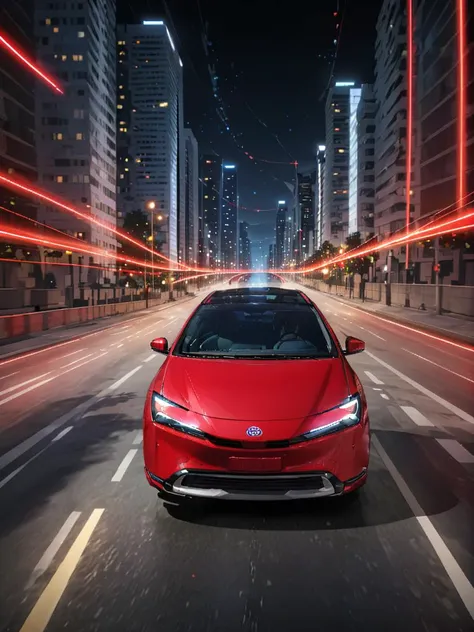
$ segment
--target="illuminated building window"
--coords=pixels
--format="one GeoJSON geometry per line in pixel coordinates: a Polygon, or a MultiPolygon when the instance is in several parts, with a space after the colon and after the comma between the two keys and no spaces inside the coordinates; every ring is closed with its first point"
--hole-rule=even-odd
{"type": "Polygon", "coordinates": [[[59,133],[53,133],[52,135],[52,139],[55,140],[63,140],[63,133],[57,132],[59,133]]]}
{"type": "Polygon", "coordinates": [[[81,54],[73,54],[72,57],[73,61],[80,62],[78,61],[83,61],[83,55],[81,54]]]}
{"type": "Polygon", "coordinates": [[[124,100],[125,99],[125,95],[121,95],[119,96],[120,100],[124,100]]]}
{"type": "Polygon", "coordinates": [[[117,104],[117,109],[123,109],[123,105],[121,104],[117,104]]]}
{"type": "Polygon", "coordinates": [[[58,183],[63,183],[64,181],[64,176],[60,175],[56,175],[58,176],[55,176],[55,181],[58,183]]]}
{"type": "Polygon", "coordinates": [[[164,108],[168,107],[168,102],[160,102],[159,105],[160,108],[164,108]]]}
{"type": "Polygon", "coordinates": [[[59,31],[59,27],[54,27],[53,30],[54,33],[58,33],[59,31]]]}
{"type": "Polygon", "coordinates": [[[78,34],[78,38],[84,38],[85,36],[85,32],[83,31],[79,31],[78,34]]]}
{"type": "Polygon", "coordinates": [[[63,54],[62,56],[61,54],[61,59],[62,61],[66,61],[67,59],[67,55],[63,54]]]}
{"type": "Polygon", "coordinates": [[[340,109],[335,108],[337,109],[333,110],[336,112],[334,113],[340,113],[340,109]]]}
{"type": "Polygon", "coordinates": [[[338,153],[345,153],[345,150],[343,149],[338,149],[338,153]]]}
{"type": "Polygon", "coordinates": [[[83,140],[84,138],[84,137],[83,133],[76,133],[75,137],[77,141],[78,140],[83,140]]]}
{"type": "Polygon", "coordinates": [[[45,21],[45,25],[51,25],[51,20],[50,18],[46,18],[45,21]]]}

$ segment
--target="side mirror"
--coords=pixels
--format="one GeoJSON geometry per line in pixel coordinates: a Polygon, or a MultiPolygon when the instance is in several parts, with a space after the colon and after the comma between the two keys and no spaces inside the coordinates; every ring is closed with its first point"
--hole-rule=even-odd
{"type": "Polygon", "coordinates": [[[360,353],[365,351],[365,342],[359,339],[352,337],[346,337],[346,347],[344,353],[346,355],[350,355],[360,353]]]}
{"type": "Polygon", "coordinates": [[[164,354],[168,354],[169,348],[168,341],[166,338],[160,337],[162,338],[156,338],[151,341],[150,346],[153,351],[164,354]]]}

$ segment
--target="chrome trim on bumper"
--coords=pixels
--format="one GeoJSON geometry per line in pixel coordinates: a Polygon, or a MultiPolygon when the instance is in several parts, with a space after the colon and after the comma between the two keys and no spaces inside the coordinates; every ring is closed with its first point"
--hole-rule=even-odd
{"type": "MultiPolygon", "coordinates": [[[[320,497],[339,495],[342,491],[340,483],[336,483],[331,475],[325,473],[321,473],[306,475],[309,477],[320,476],[322,483],[322,487],[315,489],[288,490],[286,493],[270,493],[260,492],[262,493],[230,492],[220,488],[206,489],[183,485],[184,480],[189,472],[180,472],[176,479],[164,485],[172,493],[183,496],[203,498],[237,500],[252,500],[259,501],[308,499],[320,497]]],[[[252,479],[261,480],[276,479],[281,480],[288,479],[291,487],[291,480],[298,478],[305,478],[305,475],[286,475],[268,475],[264,476],[254,475],[240,475],[246,480],[252,479]]],[[[239,475],[219,474],[213,473],[214,477],[226,479],[238,479],[239,475]]]]}

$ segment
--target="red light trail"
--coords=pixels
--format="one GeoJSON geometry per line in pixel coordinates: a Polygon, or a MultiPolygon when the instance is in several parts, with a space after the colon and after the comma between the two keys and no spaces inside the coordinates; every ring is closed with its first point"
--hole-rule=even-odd
{"type": "Polygon", "coordinates": [[[65,203],[59,199],[56,199],[47,192],[34,188],[27,182],[23,183],[13,179],[7,175],[0,172],[0,180],[7,187],[15,190],[19,190],[32,197],[36,197],[57,207],[86,221],[106,229],[118,236],[121,240],[125,240],[155,256],[181,268],[185,271],[192,271],[193,270],[184,264],[174,262],[160,253],[147,247],[142,243],[134,239],[123,231],[117,229],[113,226],[96,218],[91,214],[85,213],[65,203]]]}
{"type": "Polygon", "coordinates": [[[457,144],[458,151],[457,162],[457,195],[458,205],[461,206],[466,193],[467,138],[466,135],[466,83],[467,71],[466,67],[467,63],[466,28],[466,7],[465,0],[457,0],[457,26],[458,64],[458,78],[457,76],[458,89],[457,144]]]}
{"type": "MultiPolygon", "coordinates": [[[[412,160],[413,144],[412,140],[413,132],[413,39],[414,35],[413,28],[413,0],[408,0],[407,5],[407,19],[408,21],[407,30],[407,124],[406,171],[406,224],[405,228],[407,235],[409,234],[411,199],[412,165],[412,160]]],[[[405,260],[405,269],[408,270],[409,266],[409,242],[407,241],[405,248],[406,249],[405,260]]]]}
{"type": "Polygon", "coordinates": [[[62,95],[64,94],[63,90],[46,74],[15,45],[10,41],[6,39],[4,35],[0,32],[0,44],[8,53],[12,55],[41,79],[45,83],[57,92],[62,95]]]}

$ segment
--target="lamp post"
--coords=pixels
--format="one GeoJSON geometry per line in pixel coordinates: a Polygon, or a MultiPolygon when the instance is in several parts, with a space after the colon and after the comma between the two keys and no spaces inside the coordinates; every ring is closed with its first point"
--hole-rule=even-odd
{"type": "Polygon", "coordinates": [[[154,296],[155,281],[154,274],[154,212],[156,205],[154,201],[149,201],[146,205],[147,209],[151,211],[151,258],[152,280],[151,284],[152,286],[152,292],[154,296]]]}

